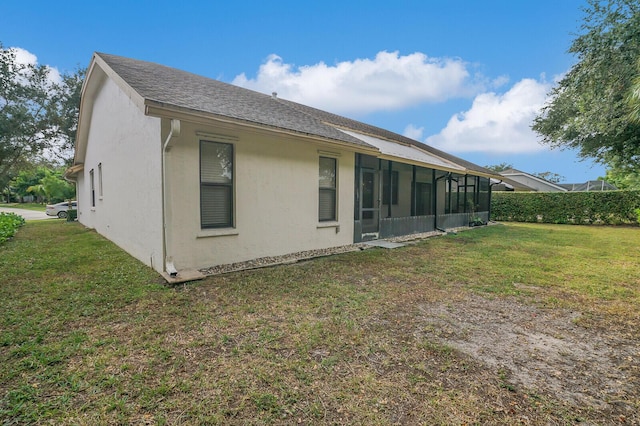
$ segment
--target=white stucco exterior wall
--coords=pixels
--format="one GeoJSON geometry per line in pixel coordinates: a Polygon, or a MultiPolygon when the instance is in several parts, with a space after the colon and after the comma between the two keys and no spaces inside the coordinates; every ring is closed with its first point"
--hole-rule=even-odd
{"type": "Polygon", "coordinates": [[[353,243],[354,152],[330,145],[322,146],[311,141],[282,134],[236,127],[216,128],[182,122],[180,138],[174,141],[167,157],[167,164],[171,210],[171,254],[177,269],[193,269],[301,251],[345,245],[353,243]],[[199,140],[216,140],[215,134],[223,135],[222,142],[232,143],[234,147],[235,227],[222,229],[200,229],[199,140]],[[334,223],[318,222],[319,156],[334,156],[337,160],[338,176],[337,191],[338,217],[334,223]]]}
{"type": "Polygon", "coordinates": [[[96,93],[89,128],[87,149],[84,161],[84,168],[77,180],[79,211],[78,220],[86,226],[92,228],[124,249],[138,259],[159,271],[163,270],[162,233],[161,151],[160,119],[145,116],[139,107],[110,79],[106,78],[96,93]],[[95,194],[95,206],[91,205],[90,171],[94,170],[95,194]]]}

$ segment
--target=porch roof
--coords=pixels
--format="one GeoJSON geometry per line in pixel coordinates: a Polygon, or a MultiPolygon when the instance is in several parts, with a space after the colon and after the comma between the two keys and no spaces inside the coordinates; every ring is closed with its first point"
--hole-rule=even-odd
{"type": "Polygon", "coordinates": [[[383,156],[388,156],[405,160],[411,163],[415,163],[437,169],[448,171],[465,173],[466,169],[459,165],[441,158],[435,155],[420,149],[413,145],[406,145],[381,139],[376,137],[342,129],[338,129],[349,135],[377,148],[383,156]]]}

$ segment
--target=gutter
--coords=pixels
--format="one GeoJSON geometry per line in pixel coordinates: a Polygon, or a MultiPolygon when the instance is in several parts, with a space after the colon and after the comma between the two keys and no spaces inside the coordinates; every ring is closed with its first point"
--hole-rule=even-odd
{"type": "Polygon", "coordinates": [[[172,119],[170,121],[170,131],[163,145],[161,158],[162,164],[162,216],[164,269],[172,278],[177,276],[178,272],[173,263],[173,258],[171,254],[172,244],[171,236],[167,229],[168,215],[170,218],[170,212],[169,191],[167,190],[166,169],[166,153],[170,151],[171,147],[169,145],[172,139],[180,136],[180,120],[172,119]]]}
{"type": "Polygon", "coordinates": [[[380,152],[377,148],[331,138],[326,136],[316,135],[284,128],[249,121],[215,114],[189,110],[183,108],[175,107],[152,101],[147,99],[145,105],[145,115],[163,118],[181,119],[196,123],[201,123],[210,125],[211,120],[228,125],[239,126],[256,131],[265,132],[263,131],[276,132],[280,134],[299,138],[301,136],[318,143],[327,144],[334,146],[338,145],[351,151],[356,152],[369,154],[377,156],[380,152]]]}
{"type": "Polygon", "coordinates": [[[84,164],[80,163],[81,164],[76,164],[66,169],[63,178],[68,181],[72,182],[76,182],[77,180],[77,174],[82,171],[84,170],[84,164]]]}

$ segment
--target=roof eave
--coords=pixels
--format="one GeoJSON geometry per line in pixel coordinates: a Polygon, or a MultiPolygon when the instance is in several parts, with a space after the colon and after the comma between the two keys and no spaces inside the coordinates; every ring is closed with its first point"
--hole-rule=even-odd
{"type": "Polygon", "coordinates": [[[72,166],[66,169],[64,173],[64,178],[68,180],[75,181],[79,173],[84,170],[84,164],[82,163],[78,163],[80,164],[75,164],[72,166]]]}
{"type": "Polygon", "coordinates": [[[186,108],[147,99],[145,101],[145,114],[154,117],[172,119],[182,119],[188,121],[201,122],[206,125],[208,121],[213,121],[250,128],[257,130],[265,130],[293,136],[302,137],[326,144],[337,145],[348,148],[351,150],[376,155],[380,154],[377,148],[327,137],[264,124],[206,112],[186,108]]]}
{"type": "Polygon", "coordinates": [[[78,123],[78,129],[75,143],[74,164],[83,164],[89,129],[96,94],[107,77],[113,80],[118,86],[132,101],[136,105],[142,110],[144,110],[144,98],[136,91],[121,77],[101,58],[99,53],[94,53],[89,65],[86,77],[81,90],[81,102],[78,123]]]}

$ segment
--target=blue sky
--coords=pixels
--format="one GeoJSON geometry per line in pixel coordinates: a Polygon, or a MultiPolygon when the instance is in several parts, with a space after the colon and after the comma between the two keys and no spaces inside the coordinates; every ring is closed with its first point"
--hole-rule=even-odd
{"type": "Polygon", "coordinates": [[[0,17],[0,40],[5,47],[18,47],[22,59],[47,65],[61,73],[87,66],[94,50],[163,64],[267,93],[278,92],[278,96],[370,123],[419,140],[481,165],[507,163],[530,173],[550,171],[566,177],[565,182],[581,182],[604,175],[604,168],[589,161],[579,162],[574,152],[551,150],[541,145],[529,126],[554,83],[576,61],[567,51],[582,22],[585,0],[559,0],[339,1],[152,1],[66,2],[4,0],[0,17]]]}

